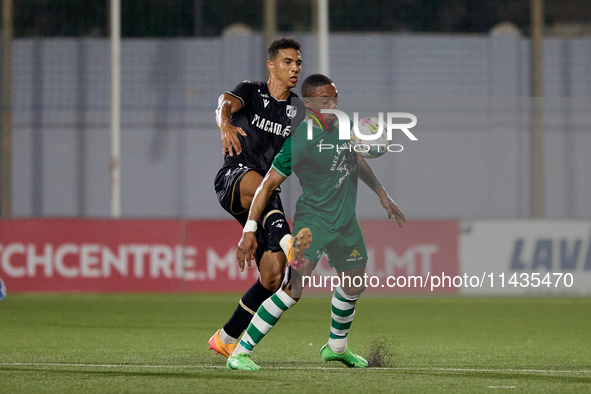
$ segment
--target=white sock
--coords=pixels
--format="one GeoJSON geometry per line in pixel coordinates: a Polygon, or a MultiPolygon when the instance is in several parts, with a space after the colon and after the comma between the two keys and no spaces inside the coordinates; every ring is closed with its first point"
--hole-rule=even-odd
{"type": "Polygon", "coordinates": [[[347,347],[347,339],[346,337],[344,338],[337,339],[331,338],[329,338],[328,343],[328,345],[333,352],[338,353],[343,353],[346,351],[347,347]]]}
{"type": "Polygon", "coordinates": [[[287,234],[283,236],[279,243],[280,246],[284,252],[286,256],[287,257],[288,257],[288,253],[289,245],[291,241],[292,236],[289,234],[287,234]]]}
{"type": "Polygon", "coordinates": [[[232,337],[225,332],[223,328],[222,328],[219,333],[219,337],[223,344],[228,345],[228,344],[232,344],[237,342],[237,338],[232,337]]]}

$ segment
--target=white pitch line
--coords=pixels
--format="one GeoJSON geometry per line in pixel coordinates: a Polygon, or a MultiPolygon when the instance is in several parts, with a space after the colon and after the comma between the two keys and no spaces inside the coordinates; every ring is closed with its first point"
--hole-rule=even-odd
{"type": "Polygon", "coordinates": [[[125,364],[84,364],[62,363],[0,363],[0,366],[51,366],[74,367],[95,367],[118,368],[124,367],[137,368],[218,368],[217,366],[186,366],[164,365],[147,365],[125,364]]]}
{"type": "MultiPolygon", "coordinates": [[[[416,371],[453,372],[473,372],[484,373],[488,372],[505,373],[577,373],[584,374],[591,373],[591,370],[552,370],[530,369],[488,369],[466,368],[447,368],[425,367],[375,367],[368,370],[416,371]]],[[[184,369],[190,368],[213,369],[225,369],[225,366],[199,365],[148,365],[126,364],[85,364],[63,363],[0,363],[0,366],[47,366],[70,367],[93,367],[116,368],[153,368],[184,369]]],[[[333,367],[292,367],[270,366],[263,369],[290,370],[342,370],[345,368],[333,367]]]]}

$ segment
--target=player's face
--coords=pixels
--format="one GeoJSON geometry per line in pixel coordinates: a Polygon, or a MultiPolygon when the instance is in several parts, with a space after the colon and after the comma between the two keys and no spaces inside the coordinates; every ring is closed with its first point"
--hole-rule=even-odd
{"type": "Polygon", "coordinates": [[[302,60],[300,51],[291,48],[279,50],[277,54],[273,59],[268,61],[268,67],[271,72],[271,76],[275,78],[279,82],[290,89],[296,87],[301,70],[301,66],[302,60]]]}
{"type": "MultiPolygon", "coordinates": [[[[305,101],[306,106],[318,112],[322,109],[337,109],[337,104],[338,92],[334,83],[317,87],[314,92],[313,96],[310,98],[306,98],[305,101]]],[[[337,118],[336,114],[323,114],[324,118],[328,125],[332,125],[336,122],[337,118]]]]}

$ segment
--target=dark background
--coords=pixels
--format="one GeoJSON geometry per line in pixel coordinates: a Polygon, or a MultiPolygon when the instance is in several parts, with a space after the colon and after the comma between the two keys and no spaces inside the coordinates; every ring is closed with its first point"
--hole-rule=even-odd
{"type": "MultiPolygon", "coordinates": [[[[330,30],[337,32],[434,32],[457,33],[486,33],[499,22],[508,21],[519,27],[523,34],[527,35],[529,30],[529,0],[400,0],[394,1],[372,0],[331,0],[330,5],[330,30]]],[[[161,37],[218,36],[227,27],[235,23],[244,23],[256,30],[261,30],[263,23],[263,0],[246,1],[241,0],[122,0],[122,33],[124,37],[161,37]]],[[[15,37],[60,36],[108,36],[108,0],[14,0],[15,24],[15,37]]],[[[545,0],[545,17],[547,27],[559,23],[591,23],[591,6],[588,0],[545,0]]],[[[312,31],[312,0],[277,0],[279,31],[312,31]]]]}

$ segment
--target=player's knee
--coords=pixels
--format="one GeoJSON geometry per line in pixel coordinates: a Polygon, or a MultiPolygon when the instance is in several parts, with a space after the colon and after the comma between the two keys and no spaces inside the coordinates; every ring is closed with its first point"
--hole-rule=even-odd
{"type": "Polygon", "coordinates": [[[261,284],[267,289],[274,292],[280,289],[284,276],[284,272],[277,267],[273,267],[273,268],[266,270],[265,274],[261,276],[261,284]]]}
{"type": "Polygon", "coordinates": [[[342,288],[346,295],[351,296],[357,296],[361,295],[366,288],[362,283],[360,286],[353,286],[355,285],[349,286],[342,286],[342,288]]]}
{"type": "Polygon", "coordinates": [[[345,294],[351,296],[359,296],[365,289],[365,283],[364,279],[365,273],[365,267],[362,268],[354,269],[341,274],[342,278],[341,287],[345,294]]]}
{"type": "Polygon", "coordinates": [[[264,281],[261,277],[261,283],[265,289],[275,292],[276,291],[281,287],[281,282],[282,280],[280,276],[276,275],[273,275],[275,276],[265,278],[264,281]]]}
{"type": "Polygon", "coordinates": [[[286,235],[290,234],[290,230],[288,225],[284,214],[280,209],[274,209],[267,213],[264,218],[263,223],[265,230],[269,232],[278,242],[286,235]]]}
{"type": "Polygon", "coordinates": [[[346,293],[345,294],[352,296],[357,296],[362,294],[365,289],[365,286],[362,285],[358,287],[351,287],[345,288],[342,290],[346,293]]]}

